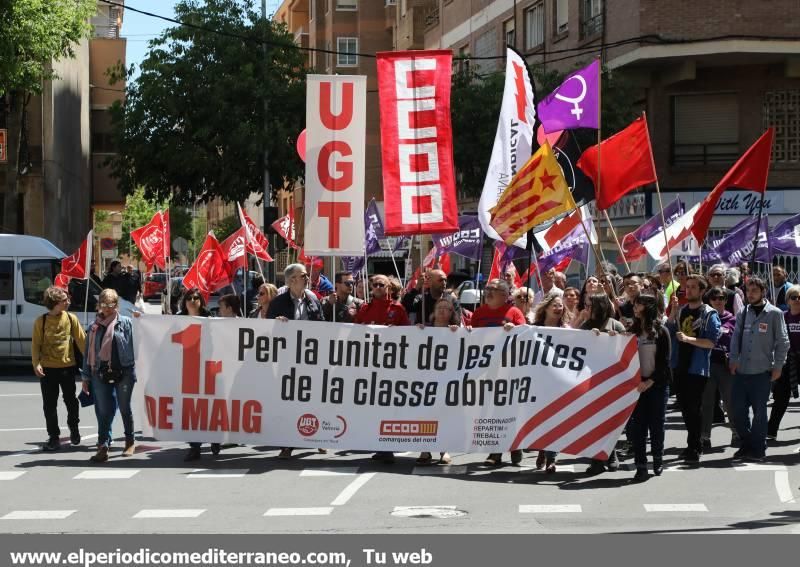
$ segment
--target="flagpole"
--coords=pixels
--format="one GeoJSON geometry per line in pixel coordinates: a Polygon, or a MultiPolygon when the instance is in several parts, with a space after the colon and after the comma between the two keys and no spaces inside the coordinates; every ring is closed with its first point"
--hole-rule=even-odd
{"type": "MultiPolygon", "coordinates": [[[[596,195],[601,195],[601,189],[602,180],[601,169],[601,153],[602,131],[602,65],[598,71],[598,86],[597,109],[598,118],[597,141],[597,180],[596,195]]],[[[598,265],[603,266],[608,265],[602,249],[602,245],[598,236],[598,246],[603,262],[602,264],[598,262],[598,265]]],[[[609,218],[605,210],[607,220],[609,218]]],[[[608,221],[609,227],[611,224],[609,219],[608,221]]]]}
{"type": "MultiPolygon", "coordinates": [[[[423,244],[422,236],[420,233],[419,238],[420,262],[420,277],[422,281],[422,284],[420,292],[421,298],[421,322],[424,326],[426,323],[426,316],[424,290],[425,272],[423,250],[423,244]]],[[[420,323],[420,320],[415,323],[420,323]]],[[[418,280],[417,284],[420,282],[418,280]]]]}
{"type": "MultiPolygon", "coordinates": [[[[667,226],[664,213],[663,201],[661,196],[660,187],[657,174],[655,176],[655,182],[660,211],[662,222],[663,231],[666,247],[667,260],[670,268],[670,272],[672,275],[673,268],[671,258],[669,242],[667,234],[667,226]]],[[[656,173],[656,169],[654,160],[649,132],[649,126],[646,117],[646,112],[642,110],[642,116],[645,123],[645,128],[653,172],[656,173]]]]}
{"type": "MultiPolygon", "coordinates": [[[[759,208],[758,219],[756,225],[756,229],[753,244],[752,260],[751,261],[752,266],[755,267],[758,239],[760,230],[761,221],[763,213],[764,197],[764,193],[762,193],[759,203],[759,208]]],[[[751,270],[752,273],[754,270],[751,270]]]]}
{"type": "Polygon", "coordinates": [[[615,229],[609,217],[608,213],[604,210],[603,212],[606,220],[610,228],[618,249],[625,265],[627,272],[630,273],[631,271],[630,266],[626,258],[619,239],[615,229]]]}
{"type": "MultiPolygon", "coordinates": [[[[534,237],[532,228],[527,231],[527,246],[526,246],[529,256],[528,276],[528,280],[527,284],[528,292],[532,289],[532,282],[533,274],[531,269],[531,265],[536,261],[533,240],[534,237]]],[[[538,275],[538,261],[535,267],[538,275]]],[[[529,304],[529,308],[531,307],[529,304]]]]}
{"type": "MultiPolygon", "coordinates": [[[[594,255],[597,266],[595,268],[595,272],[601,265],[601,261],[600,256],[597,251],[592,241],[591,236],[584,222],[583,213],[581,210],[577,210],[580,216],[580,223],[586,236],[589,245],[594,255]]],[[[580,209],[580,207],[576,207],[576,209],[580,209]]],[[[587,267],[587,275],[588,273],[588,265],[587,267]]]]}
{"type": "Polygon", "coordinates": [[[390,254],[395,270],[397,276],[402,286],[403,279],[400,275],[398,266],[395,260],[393,247],[388,247],[389,249],[390,254]]]}
{"type": "MultiPolygon", "coordinates": [[[[87,258],[84,267],[86,279],[86,287],[84,309],[84,326],[88,326],[88,299],[91,280],[90,273],[91,260],[93,255],[93,230],[90,230],[87,236],[87,258]]],[[[130,252],[130,245],[129,250],[130,252]]]]}

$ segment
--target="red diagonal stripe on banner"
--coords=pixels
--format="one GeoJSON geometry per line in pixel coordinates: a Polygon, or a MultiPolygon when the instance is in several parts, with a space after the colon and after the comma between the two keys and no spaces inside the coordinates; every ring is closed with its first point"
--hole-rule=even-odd
{"type": "Polygon", "coordinates": [[[632,391],[641,380],[641,376],[638,371],[633,377],[619,384],[562,422],[530,444],[528,448],[543,448],[553,443],[601,411],[632,391]]]}
{"type": "Polygon", "coordinates": [[[634,356],[638,356],[638,345],[636,337],[632,337],[624,350],[621,359],[607,368],[591,376],[555,400],[531,417],[522,427],[517,434],[511,446],[512,451],[518,449],[521,442],[532,430],[584,394],[625,370],[630,364],[634,356]]]}
{"type": "MultiPolygon", "coordinates": [[[[561,451],[568,454],[577,454],[594,444],[600,439],[608,435],[618,428],[623,426],[627,421],[637,402],[635,401],[609,418],[595,428],[566,447],[561,451]]],[[[608,454],[602,451],[593,458],[605,460],[608,458],[608,454]]]]}

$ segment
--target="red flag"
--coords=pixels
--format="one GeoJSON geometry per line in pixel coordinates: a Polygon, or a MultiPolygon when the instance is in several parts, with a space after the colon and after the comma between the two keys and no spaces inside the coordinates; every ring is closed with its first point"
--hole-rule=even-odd
{"type": "Polygon", "coordinates": [[[226,258],[219,243],[212,232],[209,233],[194,263],[185,276],[182,283],[186,289],[197,288],[207,301],[210,293],[230,284],[230,277],[228,273],[226,258]]]}
{"type": "Polygon", "coordinates": [[[581,224],[582,218],[580,207],[576,209],[565,217],[555,223],[544,232],[544,240],[551,249],[560,241],[568,235],[581,224]]]}
{"type": "Polygon", "coordinates": [[[232,234],[224,241],[220,245],[224,257],[228,265],[228,272],[231,279],[238,268],[246,269],[247,263],[245,251],[246,241],[245,227],[242,227],[232,234]]]}
{"type": "Polygon", "coordinates": [[[144,262],[149,266],[155,265],[162,269],[165,269],[165,249],[168,250],[169,243],[165,239],[165,231],[164,233],[165,222],[161,211],[157,211],[149,223],[144,226],[131,231],[130,235],[136,244],[140,251],[144,262]]]}
{"type": "Polygon", "coordinates": [[[647,125],[644,118],[640,117],[622,131],[601,142],[602,158],[600,176],[598,176],[598,144],[585,150],[576,164],[592,179],[596,189],[597,208],[604,211],[630,191],[656,181],[656,173],[654,169],[647,125]]]}
{"type": "MultiPolygon", "coordinates": [[[[434,245],[423,260],[422,266],[426,271],[432,269],[440,269],[448,276],[452,270],[449,253],[445,253],[441,255],[438,254],[438,250],[434,245]]],[[[418,267],[406,284],[405,291],[409,291],[416,287],[418,278],[419,278],[422,270],[418,267]]]]}
{"type": "Polygon", "coordinates": [[[72,278],[62,273],[58,273],[55,278],[53,285],[56,287],[66,290],[68,289],[69,282],[72,278]]]}
{"type": "Polygon", "coordinates": [[[295,241],[295,225],[293,212],[290,210],[288,214],[275,221],[271,226],[276,232],[286,240],[290,247],[297,249],[299,248],[295,241]]]}
{"type": "Polygon", "coordinates": [[[91,230],[81,245],[78,250],[71,255],[62,259],[61,266],[61,273],[65,277],[84,279],[88,278],[90,271],[90,267],[92,252],[92,232],[91,230]]]}
{"type": "Polygon", "coordinates": [[[494,249],[493,261],[487,281],[490,281],[494,279],[500,279],[504,280],[504,273],[509,270],[512,270],[514,274],[514,287],[520,287],[522,283],[522,279],[519,274],[512,259],[505,262],[502,261],[505,249],[505,247],[496,245],[494,249]]]}
{"type": "Polygon", "coordinates": [[[732,167],[704,200],[694,217],[691,231],[700,246],[704,242],[712,217],[722,193],[727,189],[732,187],[765,194],[774,134],[774,128],[770,127],[740,158],[732,167]]]}
{"type": "MultiPolygon", "coordinates": [[[[247,252],[257,257],[262,260],[269,262],[273,260],[268,251],[269,244],[268,239],[237,202],[242,227],[245,227],[247,231],[244,235],[246,239],[246,246],[247,252]]],[[[246,265],[246,257],[244,261],[246,265]]]]}

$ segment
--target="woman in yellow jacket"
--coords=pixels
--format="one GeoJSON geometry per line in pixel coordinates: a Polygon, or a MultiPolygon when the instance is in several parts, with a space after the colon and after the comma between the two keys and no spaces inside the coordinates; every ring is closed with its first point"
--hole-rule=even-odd
{"type": "Polygon", "coordinates": [[[55,451],[61,449],[60,432],[57,408],[60,389],[67,409],[67,423],[70,430],[70,443],[77,446],[81,440],[78,426],[79,422],[79,403],[76,397],[76,378],[78,362],[75,358],[74,350],[76,346],[82,355],[85,348],[86,336],[84,330],[75,316],[67,311],[70,303],[69,297],[65,291],[56,287],[48,287],[44,293],[44,305],[50,311],[36,320],[33,330],[32,343],[32,362],[34,371],[40,382],[48,439],[43,445],[42,451],[55,451]]]}

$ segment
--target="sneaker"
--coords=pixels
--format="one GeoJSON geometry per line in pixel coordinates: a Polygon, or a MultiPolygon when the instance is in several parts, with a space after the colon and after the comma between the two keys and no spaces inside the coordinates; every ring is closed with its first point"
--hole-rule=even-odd
{"type": "Polygon", "coordinates": [[[546,455],[544,451],[540,451],[537,457],[535,465],[536,470],[541,470],[545,468],[546,464],[546,455]]]}
{"type": "Polygon", "coordinates": [[[744,460],[748,462],[760,463],[765,461],[766,459],[765,455],[761,455],[759,456],[751,454],[747,454],[744,456],[744,460]]]}
{"type": "Polygon", "coordinates": [[[663,471],[663,464],[659,462],[653,464],[653,474],[656,476],[661,476],[661,475],[663,471]]]}
{"type": "Polygon", "coordinates": [[[52,452],[60,450],[61,446],[60,439],[57,437],[50,437],[47,441],[43,443],[42,448],[42,452],[52,452]]]}
{"type": "Polygon", "coordinates": [[[683,460],[687,463],[696,464],[700,462],[700,454],[698,451],[690,450],[684,458],[683,460]]]}
{"type": "Polygon", "coordinates": [[[512,464],[517,465],[521,462],[523,457],[523,453],[522,450],[513,450],[515,451],[511,451],[511,462],[512,464]]]}
{"type": "Polygon", "coordinates": [[[546,469],[545,470],[546,474],[554,474],[556,471],[556,463],[555,459],[549,458],[547,461],[546,469]]]}
{"type": "Polygon", "coordinates": [[[70,441],[71,445],[76,446],[80,444],[81,440],[81,436],[79,431],[77,427],[76,428],[70,430],[70,441]]]}
{"type": "Polygon", "coordinates": [[[484,461],[484,466],[500,466],[502,463],[502,453],[491,453],[484,461]]]}
{"type": "Polygon", "coordinates": [[[201,452],[200,447],[190,447],[186,454],[184,458],[184,462],[190,462],[200,460],[201,456],[201,452]]]}
{"type": "Polygon", "coordinates": [[[617,458],[617,454],[615,450],[612,450],[612,452],[605,464],[606,469],[611,472],[616,472],[619,468],[619,463],[617,458]]]}
{"type": "Polygon", "coordinates": [[[94,456],[90,457],[90,462],[97,463],[103,463],[108,461],[108,447],[104,445],[101,445],[94,456]]]}
{"type": "Polygon", "coordinates": [[[133,438],[129,439],[126,439],[125,446],[123,451],[122,456],[126,457],[130,457],[134,455],[135,451],[135,444],[133,438]]]}
{"type": "Polygon", "coordinates": [[[633,478],[633,482],[643,482],[649,479],[649,474],[646,468],[638,468],[633,478]]]}
{"type": "Polygon", "coordinates": [[[590,466],[586,469],[585,474],[592,476],[597,475],[605,472],[605,466],[602,461],[593,460],[590,466]]]}
{"type": "Polygon", "coordinates": [[[748,450],[744,447],[740,447],[734,454],[732,458],[735,460],[741,460],[745,459],[748,455],[748,450]]]}
{"type": "Polygon", "coordinates": [[[212,443],[211,446],[211,451],[214,456],[219,455],[221,448],[221,444],[219,443],[212,443]]]}

